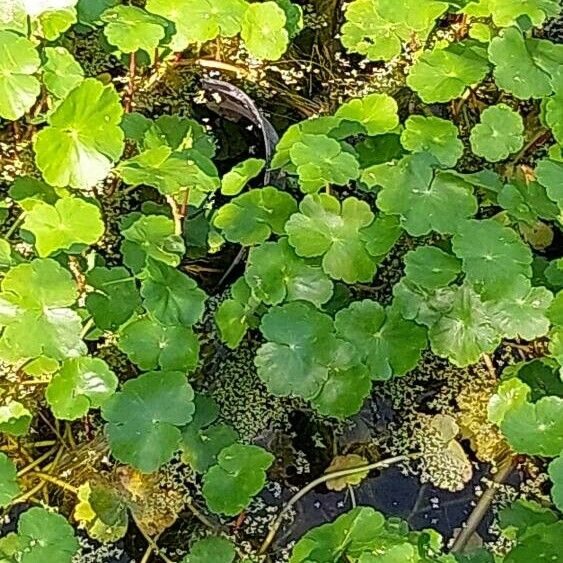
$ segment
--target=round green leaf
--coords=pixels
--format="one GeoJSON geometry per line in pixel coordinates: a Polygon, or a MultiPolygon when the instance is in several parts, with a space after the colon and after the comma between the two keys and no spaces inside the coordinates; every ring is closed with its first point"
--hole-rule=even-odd
{"type": "Polygon", "coordinates": [[[407,79],[408,86],[418,93],[421,99],[426,103],[447,102],[462,95],[466,88],[481,81],[486,75],[489,69],[486,53],[482,48],[469,43],[457,43],[445,49],[437,48],[431,51],[424,52],[412,67],[407,79]]]}
{"type": "Polygon", "coordinates": [[[482,353],[492,353],[501,341],[501,335],[489,315],[488,308],[470,286],[464,285],[457,290],[450,310],[441,316],[437,322],[430,327],[429,338],[432,350],[435,354],[448,359],[454,364],[462,367],[478,362],[482,353]]]}
{"type": "Polygon", "coordinates": [[[125,265],[137,273],[145,267],[149,259],[161,262],[170,266],[178,266],[185,251],[185,245],[181,237],[175,234],[174,220],[161,215],[140,215],[121,231],[124,239],[121,247],[125,265]]]}
{"type": "Polygon", "coordinates": [[[390,96],[386,94],[374,93],[361,98],[351,100],[343,104],[336,112],[334,116],[344,119],[361,123],[364,127],[368,135],[379,135],[392,131],[399,125],[398,108],[396,101],[390,96]]]}
{"type": "Polygon", "coordinates": [[[220,413],[216,403],[206,395],[195,395],[195,414],[192,421],[182,430],[182,460],[198,473],[204,473],[213,465],[217,463],[217,457],[221,450],[237,441],[238,435],[229,425],[215,423],[220,413]]]}
{"type": "Polygon", "coordinates": [[[180,427],[191,421],[195,410],[193,401],[194,393],[183,372],[163,371],[146,373],[123,384],[121,391],[112,396],[105,404],[102,410],[103,418],[107,421],[106,430],[112,454],[117,460],[131,465],[143,472],[148,473],[155,471],[172,458],[180,443],[181,437],[180,427]]]}
{"type": "Polygon", "coordinates": [[[394,375],[403,375],[416,366],[427,343],[426,338],[426,330],[412,321],[405,320],[395,313],[385,309],[374,301],[365,300],[352,303],[349,307],[338,312],[335,318],[336,333],[339,337],[352,343],[357,350],[367,367],[371,379],[382,380],[388,379],[394,375]]]}
{"type": "Polygon", "coordinates": [[[134,363],[144,370],[149,370],[159,367],[165,370],[176,370],[191,371],[197,366],[199,353],[199,342],[197,337],[191,329],[180,326],[166,326],[150,318],[146,317],[137,319],[125,325],[120,328],[118,346],[128,357],[134,363]]]}
{"type": "Polygon", "coordinates": [[[231,542],[225,538],[219,537],[209,537],[198,541],[194,544],[191,550],[182,563],[231,563],[235,560],[236,554],[235,548],[231,542]]]}
{"type": "Polygon", "coordinates": [[[294,395],[309,399],[317,394],[328,377],[328,366],[330,353],[335,344],[332,319],[309,305],[301,302],[295,302],[271,308],[262,319],[260,330],[268,342],[259,347],[255,360],[259,377],[265,382],[270,392],[281,396],[294,395]]]}
{"type": "Polygon", "coordinates": [[[319,307],[331,298],[333,291],[333,286],[332,282],[319,265],[296,255],[293,249],[288,243],[285,237],[276,242],[268,242],[251,249],[245,273],[245,279],[256,297],[266,303],[276,305],[285,300],[290,301],[295,301],[299,300],[308,301],[319,307]]]}
{"type": "Polygon", "coordinates": [[[220,451],[217,462],[205,475],[202,492],[210,509],[214,512],[230,516],[236,515],[246,508],[253,496],[257,494],[264,486],[266,482],[266,471],[274,461],[274,456],[260,447],[251,445],[234,444],[220,451]]]}
{"type": "Polygon", "coordinates": [[[27,39],[9,31],[0,31],[0,117],[10,120],[16,120],[23,116],[34,104],[41,90],[40,83],[34,75],[40,68],[41,62],[38,54],[32,42],[27,39]]]}
{"type": "Polygon", "coordinates": [[[344,150],[341,144],[336,140],[326,135],[303,134],[290,148],[289,155],[299,177],[299,183],[302,190],[307,193],[313,193],[330,184],[341,185],[347,184],[350,180],[358,178],[360,173],[359,165],[354,155],[344,150]]]}
{"type": "Polygon", "coordinates": [[[405,274],[408,280],[428,290],[434,290],[439,288],[448,286],[459,274],[461,270],[461,265],[459,260],[450,254],[448,254],[436,247],[430,246],[422,246],[405,254],[405,274]]]}
{"type": "Polygon", "coordinates": [[[469,220],[460,225],[452,240],[452,247],[455,255],[463,261],[463,270],[467,278],[486,299],[495,298],[501,298],[517,283],[520,276],[531,277],[532,252],[529,247],[523,242],[515,231],[502,225],[493,219],[469,220]]]}
{"type": "Polygon", "coordinates": [[[563,510],[563,456],[560,455],[549,464],[548,471],[552,483],[551,496],[554,504],[560,511],[563,510]]]}
{"type": "Polygon", "coordinates": [[[519,99],[541,98],[552,93],[554,88],[553,80],[561,64],[563,45],[556,45],[546,40],[532,39],[525,39],[521,31],[516,26],[501,30],[499,35],[492,40],[489,46],[489,59],[495,65],[494,72],[495,81],[499,87],[513,94],[519,99]]]}
{"type": "Polygon", "coordinates": [[[93,269],[86,274],[87,283],[94,291],[87,293],[85,302],[87,310],[92,316],[97,327],[103,330],[115,330],[131,318],[136,309],[140,306],[141,300],[135,281],[128,270],[122,267],[108,268],[98,267],[93,269]]]}
{"type": "Polygon", "coordinates": [[[490,106],[481,113],[481,122],[472,129],[470,139],[472,149],[475,154],[482,157],[491,162],[497,162],[505,159],[511,154],[521,149],[524,143],[524,124],[520,115],[505,104],[501,104],[494,106],[490,106]]]}
{"type": "Polygon", "coordinates": [[[436,19],[448,9],[447,3],[432,0],[421,2],[414,0],[354,0],[346,6],[345,18],[347,22],[343,25],[341,41],[348,51],[361,54],[374,61],[379,60],[389,61],[400,54],[404,44],[416,36],[419,41],[424,43],[434,25],[436,19]]]}
{"type": "Polygon", "coordinates": [[[35,238],[35,245],[38,255],[42,257],[48,256],[59,250],[70,250],[73,245],[92,245],[99,241],[106,229],[98,206],[76,197],[62,197],[53,206],[43,202],[37,202],[25,216],[22,228],[32,233],[35,238]]]}
{"type": "Polygon", "coordinates": [[[123,53],[134,53],[141,49],[152,55],[165,35],[165,22],[160,18],[134,6],[119,5],[106,10],[100,18],[105,22],[104,33],[109,43],[115,46],[123,53]]]}
{"type": "Polygon", "coordinates": [[[200,320],[203,314],[206,293],[198,287],[196,282],[178,270],[159,262],[151,261],[145,271],[141,286],[141,293],[146,310],[157,320],[164,325],[190,327],[200,320]]]}
{"type": "Polygon", "coordinates": [[[460,177],[445,171],[435,171],[435,159],[426,153],[417,153],[404,157],[399,163],[376,167],[378,170],[367,170],[365,179],[369,181],[369,185],[378,185],[383,186],[377,197],[377,205],[385,213],[399,216],[403,227],[411,236],[420,236],[428,234],[433,230],[442,234],[450,234],[456,231],[459,224],[476,213],[478,206],[477,201],[472,193],[471,186],[460,177]]]}
{"type": "Polygon", "coordinates": [[[322,256],[322,266],[324,271],[335,279],[341,279],[348,283],[371,281],[376,270],[376,260],[366,251],[366,244],[358,234],[373,222],[374,216],[368,204],[353,197],[346,198],[341,204],[335,197],[326,194],[307,195],[300,204],[300,212],[291,216],[286,225],[289,242],[299,256],[306,257],[322,256]]]}
{"type": "Polygon", "coordinates": [[[544,287],[532,287],[530,281],[520,275],[511,289],[506,291],[503,297],[497,302],[492,305],[491,312],[499,329],[506,338],[514,339],[519,338],[530,341],[548,334],[550,322],[546,314],[549,307],[553,300],[553,294],[544,287]]]}
{"type": "Polygon", "coordinates": [[[48,118],[49,126],[40,131],[35,138],[34,145],[37,165],[41,171],[46,182],[54,186],[84,189],[90,188],[105,178],[111,169],[112,163],[120,157],[124,146],[124,135],[119,125],[123,112],[119,96],[113,86],[104,84],[96,79],[88,78],[71,92],[48,118]]]}
{"type": "Polygon", "coordinates": [[[415,115],[409,117],[405,123],[405,128],[401,135],[401,143],[405,149],[411,152],[428,152],[434,156],[443,167],[454,167],[463,153],[463,142],[458,138],[459,131],[455,124],[449,121],[436,117],[427,117],[415,115]]]}
{"type": "Polygon", "coordinates": [[[0,296],[0,323],[4,328],[0,342],[14,360],[35,358],[43,356],[61,360],[66,358],[79,356],[85,353],[85,346],[80,337],[82,326],[80,316],[69,308],[77,301],[78,293],[71,274],[52,259],[36,259],[30,262],[18,265],[8,271],[2,282],[0,296]]]}
{"type": "Polygon", "coordinates": [[[112,396],[117,387],[118,381],[117,377],[104,360],[99,358],[83,357],[66,360],[61,366],[58,372],[54,375],[47,388],[45,396],[56,418],[66,420],[75,420],[86,415],[90,408],[96,408],[102,406],[107,399],[112,396]]]}
{"type": "Polygon", "coordinates": [[[8,507],[13,500],[20,494],[20,487],[17,480],[17,470],[11,459],[4,453],[0,451],[0,508],[8,507]]]}
{"type": "Polygon", "coordinates": [[[494,24],[499,27],[506,27],[517,24],[519,19],[524,16],[528,17],[534,26],[539,26],[543,24],[546,18],[556,17],[560,11],[560,5],[558,0],[522,0],[507,2],[504,0],[488,0],[488,8],[491,12],[494,24]]]}
{"type": "Polygon", "coordinates": [[[264,159],[250,158],[236,165],[228,172],[224,175],[221,181],[221,192],[226,195],[234,196],[240,193],[250,180],[258,176],[264,167],[265,163],[264,159]]]}
{"type": "Polygon", "coordinates": [[[60,99],[64,98],[76,87],[84,80],[84,73],[81,66],[67,49],[60,47],[45,47],[46,62],[43,66],[43,80],[48,90],[55,96],[60,99]]]}
{"type": "Polygon", "coordinates": [[[176,51],[184,51],[190,44],[203,43],[216,38],[220,34],[226,37],[234,36],[240,31],[241,21],[248,5],[245,0],[222,0],[218,2],[214,0],[178,0],[172,3],[168,0],[147,0],[146,9],[150,12],[157,14],[173,22],[175,27],[176,31],[171,43],[171,48],[176,51]]]}
{"type": "Polygon", "coordinates": [[[31,412],[20,402],[11,400],[5,404],[0,406],[0,431],[15,436],[24,436],[29,430],[31,424],[32,416],[31,412]]]}
{"type": "Polygon", "coordinates": [[[507,410],[500,425],[502,431],[511,447],[517,452],[532,455],[538,455],[552,457],[558,456],[563,449],[563,399],[555,396],[545,396],[535,403],[525,402],[507,410]]]}
{"type": "Polygon", "coordinates": [[[244,41],[249,52],[254,58],[274,61],[279,59],[287,49],[289,42],[289,36],[286,27],[287,20],[285,12],[273,1],[266,1],[261,3],[252,3],[248,5],[241,22],[241,36],[244,41]]]}
{"type": "Polygon", "coordinates": [[[266,187],[262,189],[255,189],[238,196],[218,210],[214,220],[215,226],[222,230],[224,235],[227,240],[245,245],[259,244],[267,240],[272,233],[283,234],[285,224],[288,219],[297,209],[296,202],[292,196],[273,187],[266,187]]]}
{"type": "Polygon", "coordinates": [[[18,528],[17,561],[24,563],[70,563],[78,550],[79,546],[72,527],[63,516],[38,507],[32,507],[19,517],[18,528]]]}

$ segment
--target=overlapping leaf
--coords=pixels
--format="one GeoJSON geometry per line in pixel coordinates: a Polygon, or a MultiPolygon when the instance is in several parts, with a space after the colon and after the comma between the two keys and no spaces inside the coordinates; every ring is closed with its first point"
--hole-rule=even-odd
{"type": "Polygon", "coordinates": [[[300,212],[291,216],[285,227],[289,242],[299,256],[306,257],[322,256],[322,266],[324,271],[335,279],[340,279],[348,283],[360,281],[370,281],[375,273],[376,261],[366,249],[366,244],[360,235],[363,229],[372,223],[374,216],[368,204],[353,197],[347,198],[341,203],[334,197],[326,194],[306,195],[299,206],[300,212]]]}
{"type": "Polygon", "coordinates": [[[112,397],[103,407],[103,418],[107,421],[106,430],[112,454],[120,461],[131,465],[143,472],[149,473],[154,471],[171,459],[174,453],[179,447],[181,436],[180,427],[190,422],[195,410],[193,400],[194,394],[183,373],[170,371],[149,372],[124,383],[121,390],[112,397]]]}
{"type": "Polygon", "coordinates": [[[72,91],[48,118],[48,126],[38,133],[34,142],[37,166],[41,171],[46,182],[54,186],[84,189],[90,188],[106,177],[113,164],[121,155],[124,146],[123,133],[119,125],[123,112],[118,95],[113,86],[107,86],[95,79],[88,78],[72,91]]]}

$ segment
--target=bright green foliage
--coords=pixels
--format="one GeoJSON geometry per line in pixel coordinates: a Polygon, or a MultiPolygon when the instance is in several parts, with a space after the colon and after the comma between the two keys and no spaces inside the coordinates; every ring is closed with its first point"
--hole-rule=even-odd
{"type": "Polygon", "coordinates": [[[123,384],[122,389],[106,402],[102,411],[103,418],[107,421],[106,430],[113,456],[120,461],[131,465],[143,472],[148,473],[155,471],[162,465],[170,460],[180,444],[181,432],[179,428],[192,420],[195,409],[193,401],[194,393],[183,372],[163,371],[146,373],[123,384]]]}
{"type": "Polygon", "coordinates": [[[73,529],[63,516],[38,507],[33,507],[22,514],[19,519],[17,528],[18,532],[9,534],[0,541],[0,555],[9,555],[9,559],[3,559],[7,562],[16,561],[24,563],[70,563],[74,556],[78,551],[79,545],[73,529]],[[4,552],[4,543],[10,541],[11,550],[8,554],[4,552]]]}
{"type": "Polygon", "coordinates": [[[208,537],[198,541],[193,545],[191,550],[182,563],[231,563],[235,560],[236,554],[235,548],[229,540],[221,537],[208,537]]]}
{"type": "Polygon", "coordinates": [[[487,298],[500,298],[510,292],[510,288],[517,284],[520,276],[531,277],[532,254],[530,249],[522,240],[515,231],[491,219],[484,220],[470,220],[460,225],[452,240],[452,248],[457,257],[462,259],[464,272],[467,280],[471,282],[481,295],[487,298]]]}
{"type": "Polygon", "coordinates": [[[455,563],[456,559],[452,556],[441,556],[441,537],[427,529],[421,532],[410,532],[406,523],[396,519],[386,520],[384,516],[370,507],[360,506],[343,514],[331,522],[311,529],[298,541],[293,549],[290,563],[332,563],[336,561],[352,561],[360,563],[429,563],[434,562],[455,563]]]}
{"type": "Polygon", "coordinates": [[[81,355],[86,349],[80,338],[81,326],[80,317],[70,308],[75,302],[78,296],[71,274],[52,259],[36,259],[31,262],[18,265],[6,273],[1,285],[0,301],[1,305],[0,323],[4,328],[0,342],[3,355],[9,354],[9,358],[16,360],[45,356],[60,360],[81,355]]]}
{"type": "Polygon", "coordinates": [[[165,22],[160,18],[134,6],[119,5],[104,12],[101,18],[106,24],[104,28],[104,33],[109,43],[115,46],[123,53],[134,53],[142,49],[151,55],[165,36],[165,22]]]}
{"type": "Polygon", "coordinates": [[[411,152],[428,152],[435,157],[442,166],[447,167],[453,167],[457,163],[463,152],[463,144],[458,136],[459,130],[452,122],[436,117],[427,117],[416,115],[409,117],[405,123],[405,128],[401,134],[401,143],[405,149],[411,152]]]}
{"type": "Polygon", "coordinates": [[[456,291],[450,310],[444,314],[430,327],[429,338],[432,350],[437,355],[448,358],[454,364],[460,366],[466,366],[479,361],[482,353],[491,353],[500,344],[501,336],[497,328],[488,313],[488,307],[473,290],[470,286],[464,285],[456,291]]]}
{"type": "Polygon", "coordinates": [[[558,521],[550,525],[541,524],[531,527],[527,530],[518,538],[518,542],[506,556],[504,560],[505,563],[525,563],[535,559],[549,561],[557,561],[563,548],[563,521],[558,521]]]}
{"type": "Polygon", "coordinates": [[[0,431],[15,436],[23,436],[27,433],[31,424],[32,418],[31,412],[21,403],[17,401],[9,401],[8,403],[0,406],[0,431]]]}
{"type": "MultiPolygon", "coordinates": [[[[563,186],[562,182],[563,174],[563,162],[559,162],[545,158],[538,162],[535,172],[536,177],[539,183],[545,187],[548,197],[557,204],[562,214],[563,214],[563,186]]],[[[559,220],[563,223],[561,216],[559,220]]]]}
{"type": "Polygon", "coordinates": [[[197,283],[188,276],[176,269],[156,261],[149,261],[148,266],[143,275],[141,290],[144,307],[154,318],[164,325],[191,327],[202,317],[206,295],[204,291],[198,288],[197,283]]]}
{"type": "Polygon", "coordinates": [[[221,181],[221,192],[226,195],[233,196],[239,194],[251,179],[257,177],[264,168],[265,163],[264,159],[250,158],[236,165],[228,172],[224,175],[221,181]]]}
{"type": "Polygon", "coordinates": [[[519,28],[511,27],[502,30],[499,35],[492,40],[489,46],[489,59],[495,65],[494,72],[494,78],[499,87],[511,93],[519,99],[540,98],[551,94],[554,89],[554,80],[557,72],[563,60],[563,45],[557,45],[545,40],[525,38],[519,28]]]}
{"type": "Polygon", "coordinates": [[[89,357],[68,359],[61,365],[60,369],[53,377],[46,390],[46,399],[57,419],[74,420],[85,416],[91,408],[96,408],[102,406],[108,398],[112,396],[118,385],[117,377],[103,359],[89,357]]]}
{"type": "Polygon", "coordinates": [[[370,377],[375,380],[386,380],[395,375],[403,375],[416,366],[427,343],[426,338],[426,330],[413,322],[402,318],[395,312],[390,309],[386,310],[375,301],[364,300],[352,303],[349,307],[338,312],[335,319],[336,332],[339,337],[353,344],[368,369],[370,377]]]}
{"type": "Polygon", "coordinates": [[[472,129],[470,140],[473,152],[491,162],[497,162],[505,159],[511,154],[521,149],[524,143],[524,125],[521,115],[504,104],[490,106],[481,113],[481,122],[472,129]]]}
{"type": "Polygon", "coordinates": [[[524,16],[528,16],[534,26],[538,26],[542,24],[546,18],[557,16],[560,11],[560,6],[557,0],[516,0],[509,2],[502,0],[488,0],[487,4],[492,16],[494,24],[499,27],[506,27],[517,24],[520,17],[524,16]]]}
{"type": "Polygon", "coordinates": [[[202,43],[215,39],[219,34],[227,37],[236,35],[240,31],[241,21],[249,3],[244,0],[223,0],[219,2],[212,0],[179,0],[173,3],[168,0],[148,0],[146,6],[148,11],[161,16],[173,22],[177,31],[170,46],[176,51],[183,51],[189,44],[202,43]]]}
{"type": "Polygon", "coordinates": [[[16,120],[25,114],[34,104],[40,92],[40,83],[34,75],[39,69],[40,65],[39,55],[31,41],[12,32],[6,31],[0,31],[0,117],[12,120],[16,120]]]}
{"type": "Polygon", "coordinates": [[[86,295],[86,307],[93,318],[97,327],[103,330],[114,330],[131,318],[136,309],[140,306],[141,300],[134,280],[127,269],[122,267],[107,268],[99,267],[88,272],[86,278],[88,285],[94,289],[86,295]]]}
{"type": "Polygon", "coordinates": [[[245,245],[259,244],[267,240],[272,233],[283,234],[285,224],[288,219],[297,209],[296,203],[293,197],[273,187],[266,187],[261,189],[252,190],[236,197],[229,203],[220,208],[217,212],[214,222],[215,226],[222,230],[224,235],[227,240],[245,245]]]}
{"type": "Polygon", "coordinates": [[[210,509],[214,512],[230,516],[236,515],[246,508],[253,496],[257,494],[264,486],[266,481],[266,471],[274,461],[274,456],[258,446],[236,444],[232,444],[221,451],[218,456],[216,465],[212,466],[205,475],[202,492],[210,509]]]}
{"type": "Polygon", "coordinates": [[[107,86],[95,79],[88,78],[72,91],[48,118],[49,126],[40,131],[35,138],[34,147],[37,165],[41,171],[46,182],[54,186],[88,189],[106,177],[114,161],[120,157],[123,150],[123,133],[119,126],[123,112],[118,95],[113,86],[107,86]]]}
{"type": "Polygon", "coordinates": [[[145,267],[149,259],[173,266],[178,266],[185,249],[183,240],[176,234],[173,220],[161,215],[140,215],[126,228],[121,231],[124,238],[121,248],[124,255],[124,263],[136,273],[145,267]]]}
{"type": "Polygon", "coordinates": [[[84,73],[80,65],[69,52],[66,48],[60,47],[45,47],[46,62],[43,66],[43,80],[48,90],[56,97],[62,99],[66,97],[71,91],[81,83],[84,78],[84,73]]]}
{"type": "Polygon", "coordinates": [[[548,472],[552,483],[551,495],[553,502],[560,511],[563,510],[563,456],[560,455],[549,464],[548,472]]]}
{"type": "Polygon", "coordinates": [[[486,53],[482,47],[469,42],[454,44],[444,49],[438,48],[423,53],[413,66],[407,78],[407,84],[415,91],[425,103],[442,102],[447,102],[462,95],[466,88],[481,81],[486,75],[489,69],[486,53]]]}
{"type": "Polygon", "coordinates": [[[265,303],[273,305],[280,304],[283,300],[292,301],[301,300],[308,301],[320,307],[331,298],[333,291],[333,285],[331,280],[323,271],[319,264],[299,257],[288,243],[285,237],[276,242],[269,242],[253,248],[250,253],[245,274],[245,278],[254,295],[265,303]]]}
{"type": "Polygon", "coordinates": [[[299,206],[300,212],[292,215],[286,225],[289,242],[300,257],[311,257],[322,256],[322,266],[324,271],[335,279],[340,279],[348,283],[360,281],[370,281],[375,273],[376,261],[366,249],[366,243],[357,235],[372,223],[374,216],[368,204],[353,197],[346,198],[341,204],[335,197],[326,194],[306,195],[299,206]]]}
{"type": "Polygon", "coordinates": [[[437,18],[445,12],[448,7],[447,3],[432,0],[425,2],[418,2],[414,0],[355,0],[347,5],[345,14],[346,22],[342,28],[342,43],[348,51],[362,54],[371,60],[383,60],[388,61],[400,54],[404,43],[415,38],[422,43],[426,40],[437,18]]]}
{"type": "Polygon", "coordinates": [[[558,77],[554,84],[554,94],[544,102],[545,116],[545,122],[550,128],[556,140],[559,144],[563,144],[563,77],[558,77]]]}
{"type": "Polygon", "coordinates": [[[253,294],[245,279],[240,277],[231,287],[231,294],[232,298],[224,300],[219,306],[215,315],[215,321],[222,339],[230,348],[236,348],[240,343],[250,326],[258,326],[255,314],[260,302],[253,294]]]}
{"type": "Polygon", "coordinates": [[[529,397],[531,390],[529,386],[515,377],[500,384],[497,394],[492,397],[489,404],[489,417],[495,424],[499,425],[502,432],[513,449],[519,453],[552,457],[558,456],[563,449],[563,398],[556,396],[544,396],[535,402],[530,402],[529,397]]]}
{"type": "Polygon", "coordinates": [[[154,369],[158,367],[164,370],[178,370],[189,371],[194,369],[197,365],[199,352],[199,341],[191,329],[180,325],[166,326],[149,317],[143,317],[134,320],[120,328],[118,346],[130,359],[134,363],[144,370],[154,369]]]}
{"type": "Polygon", "coordinates": [[[326,135],[303,134],[290,148],[289,155],[298,175],[301,189],[306,193],[313,193],[331,184],[340,185],[345,185],[351,180],[359,177],[360,172],[358,163],[354,155],[344,149],[338,141],[326,135]]]}
{"type": "Polygon", "coordinates": [[[390,251],[403,233],[398,217],[389,215],[379,214],[368,228],[363,229],[362,234],[362,239],[368,252],[375,257],[377,262],[381,261],[390,251]]]}
{"type": "Polygon", "coordinates": [[[273,60],[278,60],[286,50],[289,42],[289,36],[286,27],[287,19],[284,11],[275,1],[267,1],[260,3],[252,3],[248,5],[241,22],[241,35],[251,56],[258,59],[273,60]]]}
{"type": "Polygon", "coordinates": [[[0,507],[3,508],[9,506],[12,501],[20,494],[20,488],[17,479],[17,470],[11,459],[4,453],[0,451],[0,507]]]}
{"type": "Polygon", "coordinates": [[[365,96],[366,97],[351,100],[345,103],[336,111],[335,116],[347,120],[359,122],[363,125],[368,135],[380,135],[391,131],[397,127],[399,123],[398,110],[397,102],[389,95],[376,93],[365,96]]]}
{"type": "Polygon", "coordinates": [[[371,387],[370,377],[366,368],[360,361],[359,355],[351,343],[336,338],[332,319],[311,306],[300,301],[279,307],[274,307],[263,317],[260,329],[268,342],[259,348],[255,361],[259,375],[273,394],[284,396],[293,395],[310,400],[320,413],[340,418],[345,418],[359,411],[365,398],[369,394],[371,387]]]}
{"type": "Polygon", "coordinates": [[[551,292],[544,287],[531,287],[530,281],[520,276],[516,278],[512,288],[507,290],[503,298],[492,306],[492,314],[495,319],[495,323],[506,338],[520,338],[530,341],[544,336],[548,333],[550,322],[545,314],[553,299],[551,292]]]}
{"type": "Polygon", "coordinates": [[[230,426],[216,422],[219,415],[219,409],[216,403],[210,398],[204,395],[195,395],[195,413],[192,421],[182,431],[182,460],[198,473],[204,473],[213,465],[217,463],[217,457],[220,451],[237,441],[238,435],[230,426]]]}
{"type": "Polygon", "coordinates": [[[435,169],[435,158],[426,153],[417,153],[406,157],[397,163],[373,167],[364,172],[363,180],[370,186],[378,185],[382,187],[377,197],[377,205],[384,213],[400,216],[403,228],[412,236],[421,236],[429,233],[433,230],[442,234],[454,233],[462,222],[476,213],[478,207],[476,198],[472,194],[470,185],[457,175],[435,169]]]}
{"type": "Polygon", "coordinates": [[[405,265],[405,274],[408,279],[414,283],[428,290],[434,290],[441,287],[445,287],[455,280],[460,273],[461,267],[460,261],[450,254],[444,252],[438,248],[433,246],[420,246],[415,250],[411,251],[406,254],[404,259],[405,265]]]}
{"type": "Polygon", "coordinates": [[[32,233],[35,238],[35,247],[39,256],[46,257],[60,250],[71,250],[73,246],[92,245],[99,241],[104,234],[105,226],[98,206],[76,197],[63,197],[53,205],[38,201],[26,215],[22,228],[32,233]]]}
{"type": "Polygon", "coordinates": [[[328,364],[335,345],[334,329],[332,319],[311,306],[301,302],[295,302],[272,308],[262,318],[260,329],[267,341],[259,348],[255,361],[260,378],[266,383],[270,392],[277,395],[295,395],[310,399],[317,394],[328,377],[328,364]]]}
{"type": "Polygon", "coordinates": [[[125,183],[133,186],[142,184],[156,187],[163,195],[173,195],[190,188],[195,188],[204,192],[214,191],[219,185],[216,168],[209,160],[195,151],[191,152],[188,157],[174,151],[166,145],[151,148],[121,163],[118,169],[125,183]]]}

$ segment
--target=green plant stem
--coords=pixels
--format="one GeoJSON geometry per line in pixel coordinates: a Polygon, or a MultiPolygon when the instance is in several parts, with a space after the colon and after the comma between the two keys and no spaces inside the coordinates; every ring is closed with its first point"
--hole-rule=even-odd
{"type": "Polygon", "coordinates": [[[39,472],[35,472],[31,475],[38,477],[43,480],[53,484],[64,490],[69,492],[77,496],[79,492],[77,488],[62,480],[47,473],[40,471],[39,472]]]}
{"type": "Polygon", "coordinates": [[[549,131],[543,128],[536,132],[536,133],[530,140],[521,150],[512,161],[512,165],[514,166],[525,156],[527,152],[537,144],[543,137],[548,135],[549,131]]]}
{"type": "Polygon", "coordinates": [[[262,555],[266,553],[275,537],[277,532],[280,527],[284,517],[293,506],[297,502],[315,488],[320,485],[330,480],[338,478],[350,476],[358,473],[365,472],[413,459],[421,454],[413,454],[409,456],[403,455],[394,457],[367,465],[359,466],[354,468],[341,470],[334,472],[327,473],[314,480],[300,490],[287,502],[271,525],[267,536],[261,546],[258,554],[262,555]]]}
{"type": "Polygon", "coordinates": [[[503,464],[494,476],[490,487],[483,493],[475,507],[471,513],[465,525],[456,537],[450,551],[452,553],[461,553],[475,532],[486,513],[495,495],[499,488],[516,466],[516,461],[513,457],[503,464]]]}
{"type": "MultiPolygon", "coordinates": [[[[174,563],[165,555],[161,551],[156,542],[144,529],[142,525],[131,511],[131,515],[139,531],[143,537],[147,542],[152,551],[153,551],[166,563],[174,563]]],[[[150,552],[148,554],[150,557],[150,552]]],[[[144,553],[147,555],[147,552],[144,553]]]]}
{"type": "Polygon", "coordinates": [[[6,239],[10,239],[21,225],[23,222],[27,213],[23,212],[16,219],[12,225],[6,233],[5,236],[6,239]]]}
{"type": "Polygon", "coordinates": [[[29,472],[49,458],[58,448],[54,447],[36,459],[21,470],[17,474],[18,477],[22,477],[29,472]]]}
{"type": "Polygon", "coordinates": [[[195,505],[188,501],[186,504],[187,507],[197,519],[207,527],[213,530],[218,530],[220,527],[215,524],[202,512],[198,509],[195,505]]]}

